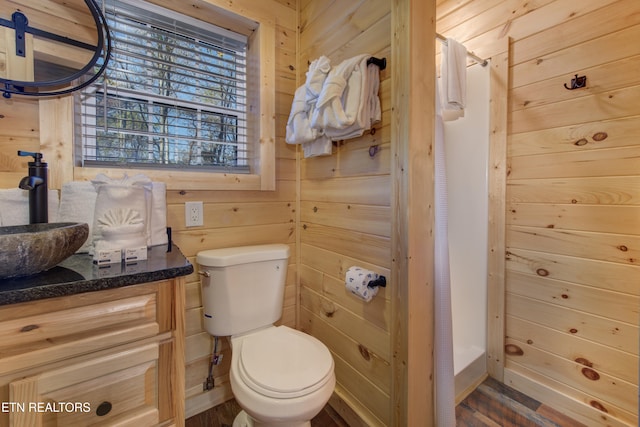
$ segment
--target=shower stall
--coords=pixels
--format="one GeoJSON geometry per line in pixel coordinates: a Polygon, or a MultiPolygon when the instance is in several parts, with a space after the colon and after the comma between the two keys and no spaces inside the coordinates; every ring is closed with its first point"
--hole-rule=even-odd
{"type": "Polygon", "coordinates": [[[464,116],[454,121],[444,122],[445,157],[448,198],[449,245],[454,367],[456,395],[460,394],[483,378],[486,372],[487,307],[488,217],[488,184],[490,84],[491,67],[475,64],[467,68],[467,103],[464,116]]]}

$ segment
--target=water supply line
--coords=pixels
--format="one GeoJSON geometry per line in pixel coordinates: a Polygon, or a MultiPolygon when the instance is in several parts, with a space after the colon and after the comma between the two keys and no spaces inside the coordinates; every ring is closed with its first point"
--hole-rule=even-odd
{"type": "Polygon", "coordinates": [[[215,383],[213,373],[214,366],[220,364],[222,360],[223,356],[219,351],[218,347],[219,341],[219,337],[215,336],[214,339],[214,346],[211,355],[209,366],[208,376],[205,380],[203,384],[203,391],[208,391],[214,389],[215,383]]]}

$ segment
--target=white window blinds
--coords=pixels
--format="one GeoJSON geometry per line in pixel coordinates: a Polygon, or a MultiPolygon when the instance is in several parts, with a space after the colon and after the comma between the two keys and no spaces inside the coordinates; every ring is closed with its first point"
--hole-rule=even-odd
{"type": "Polygon", "coordinates": [[[104,75],[81,93],[82,158],[84,165],[140,167],[175,167],[191,169],[232,170],[236,172],[249,172],[250,157],[247,148],[246,55],[247,43],[246,37],[141,1],[104,0],[104,12],[109,24],[113,43],[111,58],[104,75]]]}

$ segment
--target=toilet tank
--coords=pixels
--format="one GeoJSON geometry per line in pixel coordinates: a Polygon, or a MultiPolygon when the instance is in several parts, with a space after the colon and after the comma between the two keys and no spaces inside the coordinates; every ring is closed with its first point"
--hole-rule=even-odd
{"type": "Polygon", "coordinates": [[[262,327],[271,325],[279,319],[282,313],[285,282],[289,253],[289,246],[285,244],[270,244],[207,250],[199,252],[196,259],[201,275],[202,298],[205,328],[212,336],[227,336],[241,334],[262,327]]]}

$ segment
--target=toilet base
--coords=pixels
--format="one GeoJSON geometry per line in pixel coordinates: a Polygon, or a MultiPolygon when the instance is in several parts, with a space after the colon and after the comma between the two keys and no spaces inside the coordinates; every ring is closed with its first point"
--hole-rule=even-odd
{"type": "Polygon", "coordinates": [[[298,422],[266,423],[261,423],[253,419],[243,410],[234,418],[232,427],[311,427],[310,421],[302,422],[303,423],[298,422]]]}
{"type": "Polygon", "coordinates": [[[253,427],[253,421],[243,409],[234,419],[232,427],[253,427]]]}

